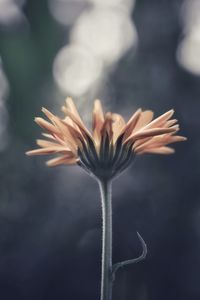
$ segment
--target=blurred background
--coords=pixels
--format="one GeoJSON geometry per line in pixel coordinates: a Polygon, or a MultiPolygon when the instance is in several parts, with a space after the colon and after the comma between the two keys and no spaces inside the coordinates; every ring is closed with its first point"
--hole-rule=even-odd
{"type": "Polygon", "coordinates": [[[41,107],[44,106],[56,113],[60,113],[60,108],[67,95],[73,96],[85,121],[90,125],[90,116],[94,98],[101,98],[106,109],[121,113],[127,118],[139,107],[151,109],[158,115],[174,107],[181,126],[181,134],[188,137],[188,142],[176,145],[176,154],[171,156],[148,155],[137,158],[132,166],[113,184],[114,262],[135,257],[141,253],[141,247],[135,231],[140,231],[148,246],[148,255],[145,261],[119,271],[115,282],[113,300],[164,300],[200,300],[200,155],[199,127],[200,123],[200,0],[125,0],[0,0],[0,208],[0,299],[5,300],[100,299],[101,229],[101,207],[97,184],[78,167],[59,167],[52,169],[45,167],[46,157],[26,157],[24,152],[35,147],[35,139],[40,137],[40,130],[33,120],[35,116],[41,116],[41,107]]]}

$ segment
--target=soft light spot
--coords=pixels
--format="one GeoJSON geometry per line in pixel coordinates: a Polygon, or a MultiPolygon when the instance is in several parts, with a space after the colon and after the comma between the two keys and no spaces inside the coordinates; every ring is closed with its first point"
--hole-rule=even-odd
{"type": "Polygon", "coordinates": [[[102,65],[101,60],[96,57],[90,52],[82,47],[77,45],[70,45],[72,46],[67,46],[61,49],[57,55],[55,59],[53,70],[54,77],[60,88],[65,92],[70,95],[75,96],[79,96],[86,93],[91,86],[95,85],[101,76],[102,70],[102,65]]]}
{"type": "Polygon", "coordinates": [[[183,25],[183,38],[178,47],[177,52],[177,59],[180,65],[190,72],[196,75],[200,75],[200,0],[185,0],[182,6],[181,13],[180,18],[181,16],[181,21],[183,25]]]}
{"type": "Polygon", "coordinates": [[[21,21],[25,20],[25,18],[21,10],[21,7],[24,3],[24,1],[19,1],[17,2],[13,0],[0,0],[0,24],[6,26],[21,22],[21,21]]]}
{"type": "Polygon", "coordinates": [[[89,5],[88,1],[86,0],[49,0],[48,5],[49,3],[49,8],[51,13],[56,20],[58,22],[62,24],[63,25],[70,25],[74,24],[76,20],[80,15],[89,5]]]}
{"type": "Polygon", "coordinates": [[[110,64],[114,63],[137,41],[137,37],[135,29],[130,18],[119,10],[105,9],[97,10],[99,9],[95,9],[90,11],[85,12],[79,19],[75,25],[71,34],[71,40],[76,43],[83,45],[90,51],[97,56],[101,57],[101,58],[105,63],[110,64]]]}

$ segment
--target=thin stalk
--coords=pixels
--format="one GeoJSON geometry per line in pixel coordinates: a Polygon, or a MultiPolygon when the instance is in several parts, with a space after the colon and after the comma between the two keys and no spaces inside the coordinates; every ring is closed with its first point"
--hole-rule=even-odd
{"type": "Polygon", "coordinates": [[[112,194],[111,196],[112,190],[112,182],[106,179],[104,179],[99,181],[99,185],[101,194],[102,212],[102,221],[103,227],[102,225],[103,230],[102,235],[102,263],[101,284],[101,300],[112,300],[112,194]]]}

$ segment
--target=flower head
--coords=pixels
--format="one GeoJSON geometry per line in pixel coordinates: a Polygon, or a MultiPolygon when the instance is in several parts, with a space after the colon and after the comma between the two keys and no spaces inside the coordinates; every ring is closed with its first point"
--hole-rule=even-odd
{"type": "Polygon", "coordinates": [[[121,115],[114,113],[108,112],[104,114],[101,103],[98,99],[94,102],[93,117],[93,125],[92,134],[85,126],[80,116],[72,99],[68,97],[66,100],[66,105],[61,108],[65,115],[62,119],[52,113],[46,109],[42,108],[43,112],[49,120],[49,121],[39,117],[35,118],[36,123],[46,131],[42,135],[47,139],[40,139],[36,141],[40,148],[26,152],[27,155],[46,155],[57,154],[57,157],[47,161],[47,166],[53,166],[69,164],[79,164],[84,170],[98,178],[106,177],[107,178],[112,178],[127,168],[130,164],[135,156],[146,153],[167,154],[174,153],[174,149],[168,146],[172,143],[186,140],[186,138],[175,134],[180,130],[176,119],[170,119],[174,113],[174,109],[169,111],[157,118],[153,120],[153,112],[149,110],[143,111],[139,109],[134,113],[127,123],[121,115]]]}

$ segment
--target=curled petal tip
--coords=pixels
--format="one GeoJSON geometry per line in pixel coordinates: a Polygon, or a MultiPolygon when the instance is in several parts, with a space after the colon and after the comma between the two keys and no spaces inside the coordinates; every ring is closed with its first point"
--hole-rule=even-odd
{"type": "Polygon", "coordinates": [[[101,104],[101,100],[99,99],[95,99],[94,103],[97,104],[101,104]]]}
{"type": "Polygon", "coordinates": [[[165,113],[173,115],[175,112],[175,110],[173,108],[168,111],[165,113]]]}
{"type": "Polygon", "coordinates": [[[29,151],[31,150],[27,151],[24,153],[28,156],[31,156],[31,151],[29,151]]]}
{"type": "MultiPolygon", "coordinates": [[[[175,149],[173,148],[168,147],[168,149],[166,149],[165,151],[163,151],[163,154],[169,154],[170,155],[170,154],[174,154],[175,153],[175,149]]],[[[167,147],[166,147],[167,148],[167,147]]]]}
{"type": "Polygon", "coordinates": [[[47,161],[45,162],[46,166],[51,167],[52,167],[54,166],[50,163],[52,162],[47,161]]]}
{"type": "Polygon", "coordinates": [[[72,97],[68,96],[66,99],[66,103],[69,104],[73,102],[73,101],[72,97]]]}
{"type": "Polygon", "coordinates": [[[41,111],[46,115],[50,112],[44,107],[42,107],[41,111]]]}
{"type": "Polygon", "coordinates": [[[170,128],[174,130],[175,131],[176,131],[180,129],[180,127],[177,123],[177,125],[175,125],[171,127],[170,128]]]}
{"type": "Polygon", "coordinates": [[[177,142],[187,141],[187,138],[183,136],[174,136],[174,141],[177,142]]]}
{"type": "Polygon", "coordinates": [[[26,155],[30,156],[34,155],[38,155],[49,154],[46,152],[45,154],[44,149],[40,148],[38,149],[36,149],[25,152],[26,155]]]}
{"type": "Polygon", "coordinates": [[[175,110],[173,109],[171,109],[162,115],[160,116],[166,116],[169,118],[167,119],[171,118],[171,117],[175,112],[175,110]]]}
{"type": "Polygon", "coordinates": [[[38,120],[39,122],[41,118],[39,117],[35,117],[34,120],[37,124],[38,122],[38,120]]]}
{"type": "Polygon", "coordinates": [[[170,110],[171,116],[172,117],[174,115],[175,111],[176,110],[172,109],[170,110]]]}
{"type": "Polygon", "coordinates": [[[48,110],[44,107],[42,107],[41,111],[45,114],[51,114],[49,110],[48,110]]]}
{"type": "Polygon", "coordinates": [[[142,109],[143,108],[138,108],[135,113],[136,114],[141,114],[143,112],[142,109]]]}
{"type": "Polygon", "coordinates": [[[35,117],[34,120],[39,126],[42,122],[43,124],[43,121],[45,121],[43,118],[39,117],[35,117]]]}

